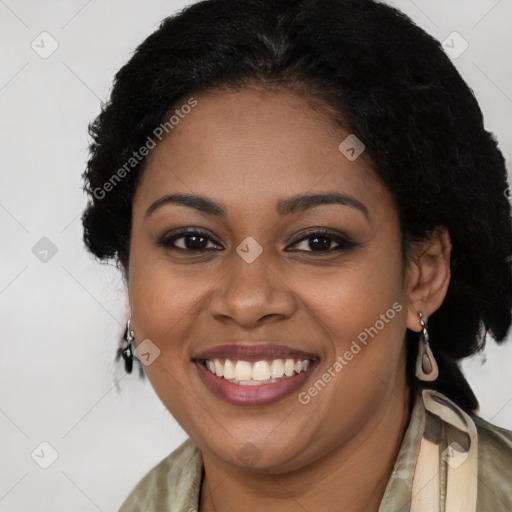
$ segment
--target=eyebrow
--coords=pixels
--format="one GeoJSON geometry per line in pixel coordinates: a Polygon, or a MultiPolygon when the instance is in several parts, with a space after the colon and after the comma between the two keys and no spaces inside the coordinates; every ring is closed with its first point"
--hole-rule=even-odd
{"type": "MultiPolygon", "coordinates": [[[[352,196],[338,192],[333,192],[329,193],[305,194],[292,196],[288,198],[279,200],[276,207],[277,214],[282,217],[323,205],[338,204],[351,207],[359,210],[369,219],[369,213],[367,207],[361,202],[352,196]]],[[[216,215],[225,218],[227,215],[227,210],[223,205],[205,196],[175,193],[164,196],[154,202],[147,210],[145,216],[146,218],[156,210],[165,205],[170,204],[175,204],[196,209],[204,213],[211,215],[216,215]]]]}

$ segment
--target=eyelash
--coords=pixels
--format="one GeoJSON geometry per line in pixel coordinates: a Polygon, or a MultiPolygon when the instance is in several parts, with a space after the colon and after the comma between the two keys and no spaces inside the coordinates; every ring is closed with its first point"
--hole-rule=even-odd
{"type": "MultiPolygon", "coordinates": [[[[304,252],[322,255],[329,254],[339,251],[352,249],[360,244],[353,242],[348,236],[330,231],[324,228],[318,228],[313,231],[308,232],[305,236],[292,241],[290,245],[296,245],[300,242],[307,241],[316,237],[329,239],[338,244],[338,247],[325,250],[316,251],[312,250],[307,251],[299,250],[299,252],[304,252]]],[[[199,236],[205,238],[209,241],[219,245],[221,245],[203,231],[191,228],[190,230],[182,230],[170,236],[164,236],[158,241],[158,245],[168,250],[196,253],[212,252],[222,250],[220,249],[187,249],[174,246],[175,241],[188,236],[199,236]]]]}

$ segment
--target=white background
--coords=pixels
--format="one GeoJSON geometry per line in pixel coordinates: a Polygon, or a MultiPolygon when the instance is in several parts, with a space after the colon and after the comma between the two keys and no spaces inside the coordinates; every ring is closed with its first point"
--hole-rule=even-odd
{"type": "MultiPolygon", "coordinates": [[[[0,211],[2,259],[0,267],[1,339],[0,368],[0,511],[115,511],[138,480],[186,438],[185,434],[159,401],[147,380],[139,381],[136,371],[128,377],[113,359],[126,314],[126,297],[120,275],[112,265],[99,264],[84,251],[80,215],[86,203],[81,178],[87,158],[87,125],[99,113],[100,101],[107,100],[113,75],[128,59],[135,47],[157,28],[161,20],[186,4],[180,1],[90,0],[56,1],[0,0],[0,42],[2,49],[0,76],[1,131],[0,136],[1,173],[0,211]],[[48,59],[42,59],[30,46],[43,30],[49,32],[60,46],[48,59]],[[30,456],[43,440],[57,451],[58,459],[45,471],[30,456]],[[32,253],[32,248],[42,237],[50,238],[58,252],[44,264],[32,253]]],[[[394,4],[412,17],[419,25],[441,41],[456,30],[470,45],[454,62],[475,93],[485,114],[486,128],[495,133],[508,162],[512,153],[512,117],[511,0],[397,0],[394,4]]],[[[462,364],[480,401],[482,416],[496,424],[512,430],[512,345],[500,347],[489,340],[484,365],[480,355],[462,364]]]]}

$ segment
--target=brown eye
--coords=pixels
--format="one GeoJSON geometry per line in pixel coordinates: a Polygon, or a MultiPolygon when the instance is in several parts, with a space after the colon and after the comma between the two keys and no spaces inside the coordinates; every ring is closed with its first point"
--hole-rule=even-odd
{"type": "Polygon", "coordinates": [[[319,230],[309,233],[308,235],[297,240],[290,245],[293,246],[297,246],[298,244],[304,247],[298,251],[310,252],[327,253],[343,250],[350,249],[358,245],[345,235],[331,232],[326,230],[319,230]],[[336,247],[332,247],[333,242],[338,245],[336,247]]]}
{"type": "Polygon", "coordinates": [[[204,233],[199,231],[181,231],[170,236],[166,236],[159,240],[158,245],[170,250],[193,251],[205,251],[218,250],[218,244],[210,237],[204,233]],[[215,245],[212,247],[209,243],[215,245]]]}

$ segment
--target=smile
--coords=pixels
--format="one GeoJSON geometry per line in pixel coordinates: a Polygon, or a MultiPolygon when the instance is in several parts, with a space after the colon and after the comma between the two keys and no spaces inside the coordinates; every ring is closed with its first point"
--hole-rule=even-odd
{"type": "Polygon", "coordinates": [[[275,359],[270,361],[264,360],[252,363],[249,361],[232,361],[228,359],[223,360],[219,359],[207,359],[205,363],[209,371],[218,377],[221,377],[233,384],[255,386],[277,382],[281,379],[286,379],[302,372],[308,368],[311,363],[311,359],[275,359]]]}
{"type": "Polygon", "coordinates": [[[299,374],[306,370],[310,365],[313,360],[307,359],[287,359],[261,360],[252,363],[244,360],[232,361],[228,359],[223,360],[217,359],[205,361],[206,366],[211,373],[226,380],[231,383],[241,385],[260,385],[278,382],[279,380],[286,379],[299,374]]]}
{"type": "Polygon", "coordinates": [[[252,344],[238,344],[217,346],[201,353],[192,358],[201,381],[216,396],[229,404],[242,406],[269,405],[282,400],[300,389],[318,365],[320,360],[316,354],[293,349],[281,345],[252,343],[252,344]]]}

